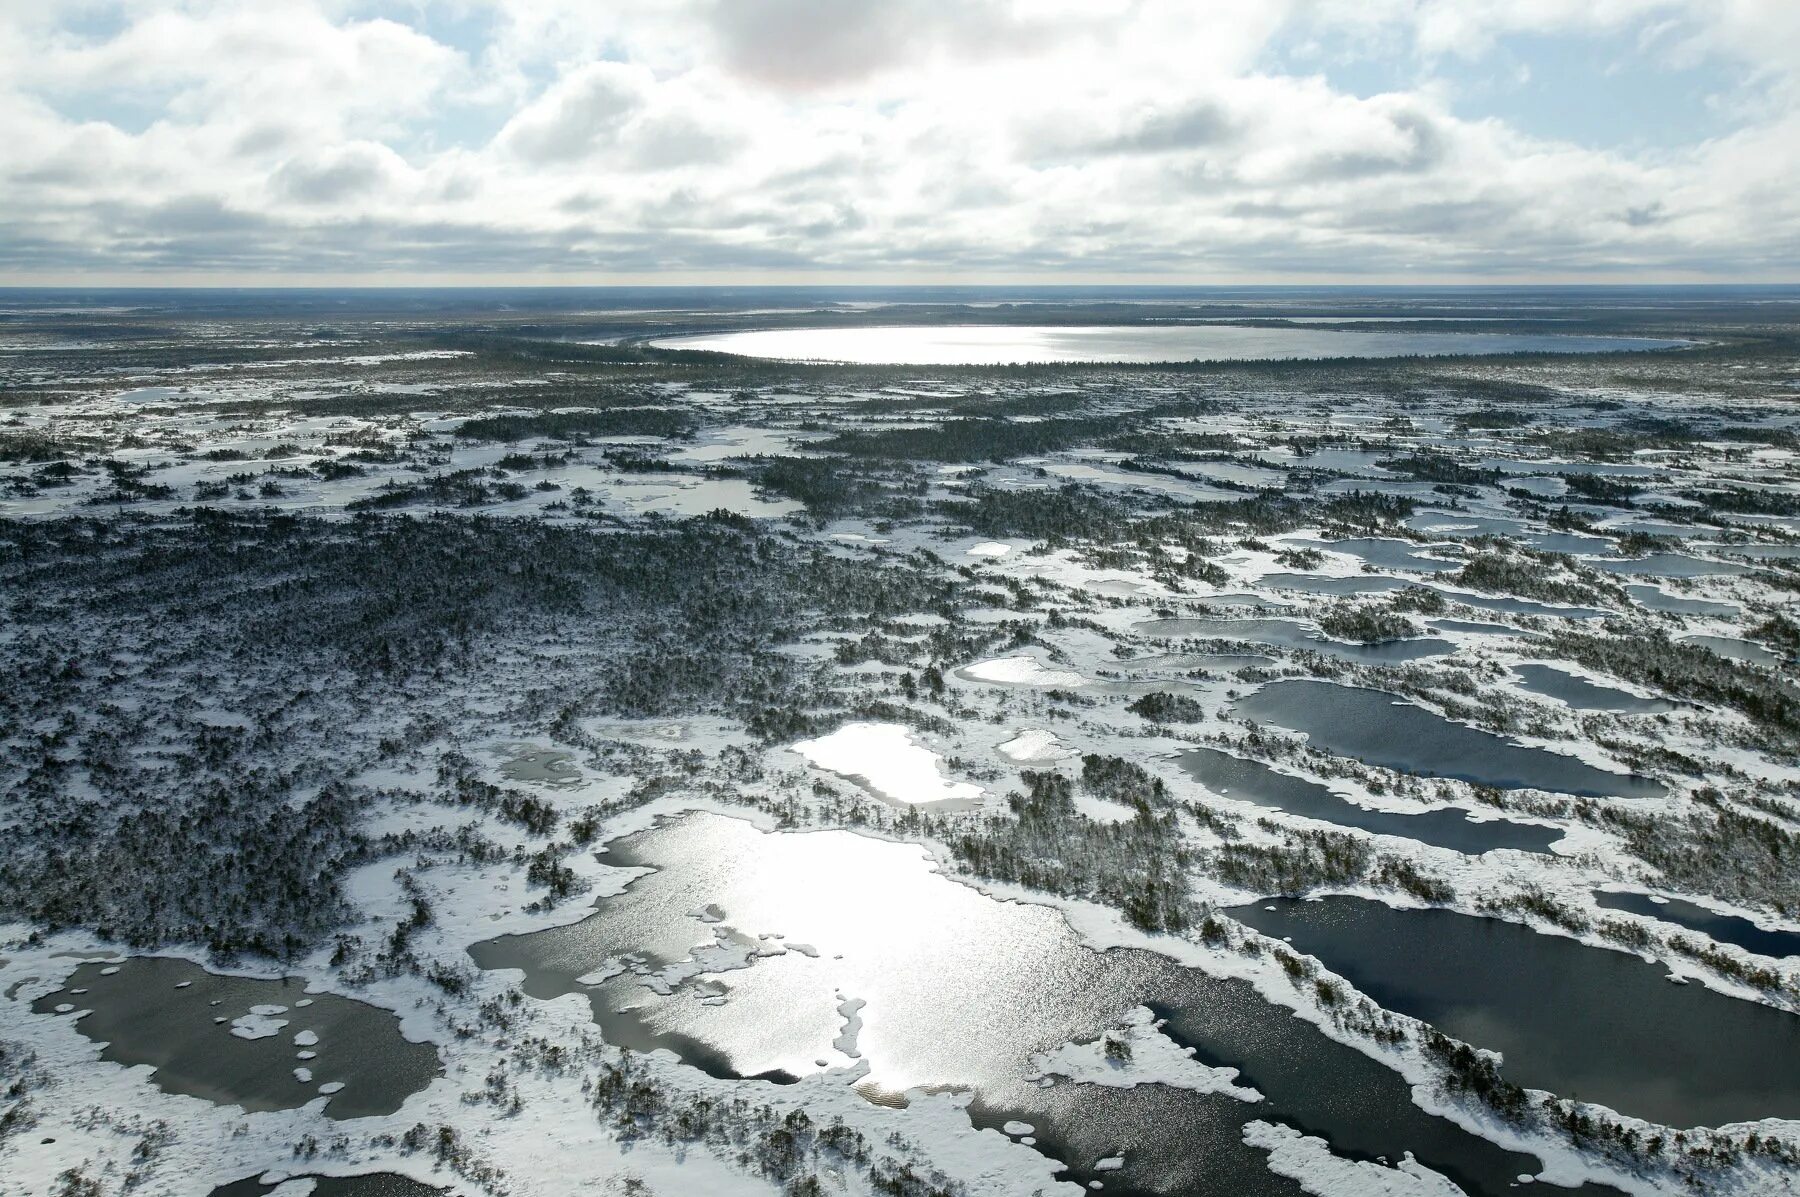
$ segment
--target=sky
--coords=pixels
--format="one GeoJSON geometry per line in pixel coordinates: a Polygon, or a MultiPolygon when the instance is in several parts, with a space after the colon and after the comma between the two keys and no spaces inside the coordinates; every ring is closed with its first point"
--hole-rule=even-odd
{"type": "Polygon", "coordinates": [[[236,0],[0,0],[0,285],[62,284],[1027,282],[1284,283],[1792,282],[1800,279],[1800,0],[236,0]]]}

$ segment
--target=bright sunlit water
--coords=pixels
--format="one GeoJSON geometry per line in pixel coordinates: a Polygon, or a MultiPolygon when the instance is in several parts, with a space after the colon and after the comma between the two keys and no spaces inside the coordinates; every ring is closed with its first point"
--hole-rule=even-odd
{"type": "Polygon", "coordinates": [[[1164,324],[1103,326],[1005,325],[891,326],[752,330],[657,339],[649,343],[656,347],[724,352],[762,358],[871,364],[974,365],[1020,362],[1141,362],[1562,352],[1585,353],[1671,348],[1683,342],[1644,338],[1438,331],[1418,332],[1374,332],[1294,328],[1164,324]]]}
{"type": "Polygon", "coordinates": [[[1259,1197],[1300,1192],[1241,1140],[1249,1119],[1288,1121],[1366,1158],[1409,1150],[1474,1193],[1504,1197],[1520,1173],[1539,1169],[1531,1157],[1504,1151],[1416,1108],[1401,1077],[1267,1001],[1242,981],[1216,979],[1150,952],[1088,949],[1054,909],[998,900],[939,875],[925,849],[839,831],[768,833],[740,820],[693,812],[608,846],[607,863],[646,870],[581,923],[477,944],[470,952],[483,969],[521,969],[526,993],[543,1000],[574,992],[588,999],[608,1040],[641,1051],[664,1047],[714,1075],[786,1079],[864,1062],[870,1071],[857,1087],[870,1100],[893,1103],[912,1088],[972,1090],[971,1118],[994,1128],[1013,1117],[1035,1125],[1039,1148],[1070,1164],[1073,1177],[1085,1183],[1098,1159],[1124,1152],[1126,1169],[1104,1174],[1108,1194],[1147,1192],[1259,1197]],[[1205,1064],[1240,1069],[1239,1083],[1263,1093],[1263,1102],[1152,1084],[1125,1089],[1033,1080],[1032,1056],[1073,1040],[1092,1041],[1142,1003],[1170,1020],[1168,1033],[1205,1064]],[[852,1037],[845,1007],[855,1001],[860,1027],[852,1037]]]}

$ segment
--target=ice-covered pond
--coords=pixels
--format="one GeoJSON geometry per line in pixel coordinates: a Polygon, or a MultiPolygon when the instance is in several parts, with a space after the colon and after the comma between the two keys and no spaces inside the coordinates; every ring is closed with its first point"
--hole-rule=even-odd
{"type": "Polygon", "coordinates": [[[1500,1197],[1541,1166],[1532,1157],[1501,1149],[1415,1107],[1402,1077],[1266,1000],[1243,980],[1221,980],[1147,951],[1088,949],[1054,909],[995,900],[938,874],[924,849],[841,832],[765,832],[740,819],[692,812],[607,846],[606,863],[640,871],[618,896],[602,898],[586,920],[558,928],[476,944],[470,953],[485,969],[518,969],[532,998],[581,994],[610,1041],[639,1050],[666,1048],[710,1074],[783,1082],[837,1068],[869,1100],[899,1105],[909,1089],[972,1091],[971,1117],[982,1126],[1030,1123],[1038,1148],[1069,1164],[1078,1182],[1103,1178],[1107,1194],[1147,1192],[1255,1197],[1300,1192],[1243,1139],[1247,1121],[1297,1125],[1361,1159],[1399,1160],[1404,1150],[1474,1193],[1500,1197]],[[1133,1073],[1106,1066],[1095,1040],[1136,1018],[1133,1073]],[[1098,1161],[1121,1156],[1121,1170],[1096,1172],[1098,1161]],[[1159,1033],[1139,1007],[1168,1022],[1159,1033]]]}
{"type": "Polygon", "coordinates": [[[1681,638],[1682,642],[1698,645],[1730,660],[1751,664],[1768,665],[1781,661],[1781,656],[1757,644],[1735,637],[1707,635],[1694,635],[1681,638]]]}
{"type": "Polygon", "coordinates": [[[792,749],[818,768],[857,780],[878,795],[900,805],[931,805],[940,810],[968,804],[982,795],[981,787],[946,777],[939,757],[914,739],[908,728],[891,724],[851,722],[823,736],[796,743],[792,749]]]}
{"type": "Polygon", "coordinates": [[[1246,326],[1157,324],[1153,325],[952,325],[767,329],[661,338],[648,343],[657,347],[730,353],[759,358],[875,364],[937,365],[1091,361],[1134,362],[1484,354],[1527,352],[1591,353],[1675,348],[1684,342],[1632,337],[1419,331],[1357,331],[1246,326]]]}
{"type": "Polygon", "coordinates": [[[184,959],[133,956],[122,961],[92,961],[75,968],[64,987],[33,1002],[34,1012],[75,1016],[77,1030],[105,1046],[101,1057],[130,1065],[150,1065],[158,1088],[256,1111],[295,1108],[323,1095],[328,1118],[347,1119],[394,1113],[409,1095],[425,1087],[440,1069],[436,1048],[404,1039],[394,1013],[331,993],[311,993],[297,978],[261,979],[214,974],[184,959]]]}
{"type": "Polygon", "coordinates": [[[1749,566],[1731,562],[1722,562],[1675,553],[1654,553],[1644,557],[1617,560],[1603,559],[1592,561],[1595,566],[1616,574],[1663,578],[1694,578],[1712,575],[1732,575],[1752,572],[1749,566]]]}

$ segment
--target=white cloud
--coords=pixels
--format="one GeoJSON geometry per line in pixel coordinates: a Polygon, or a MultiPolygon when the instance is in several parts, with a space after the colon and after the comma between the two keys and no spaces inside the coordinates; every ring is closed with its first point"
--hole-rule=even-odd
{"type": "Polygon", "coordinates": [[[614,141],[626,121],[643,106],[653,85],[647,70],[616,63],[587,64],[573,70],[508,122],[496,142],[528,162],[563,163],[579,160],[614,141]]]}
{"type": "Polygon", "coordinates": [[[666,269],[726,275],[1021,276],[1232,278],[1614,274],[1792,274],[1800,264],[1800,5],[1774,0],[1251,0],[1198,6],[1175,0],[908,0],[848,6],[817,0],[620,0],[596,10],[575,0],[467,0],[482,36],[473,43],[350,0],[284,0],[266,5],[137,0],[75,27],[46,5],[0,7],[0,273],[19,277],[120,270],[259,272],[359,268],[407,273],[649,275],[666,269]],[[1451,106],[1452,80],[1509,36],[1584,37],[1628,37],[1652,66],[1724,62],[1747,86],[1717,97],[1729,131],[1696,145],[1605,149],[1557,142],[1451,106]],[[1414,84],[1362,97],[1271,65],[1270,47],[1334,40],[1405,63],[1414,84]]]}

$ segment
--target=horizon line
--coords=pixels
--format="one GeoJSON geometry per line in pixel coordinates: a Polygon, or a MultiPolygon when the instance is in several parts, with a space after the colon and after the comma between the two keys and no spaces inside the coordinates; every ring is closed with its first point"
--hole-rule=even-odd
{"type": "Polygon", "coordinates": [[[1739,280],[1695,279],[1610,280],[1552,278],[1528,282],[1446,279],[1427,281],[1345,281],[1339,278],[1298,281],[1177,281],[1133,279],[1054,281],[1037,276],[966,279],[869,281],[865,279],[754,280],[711,277],[677,281],[640,279],[597,281],[547,281],[509,276],[425,276],[408,280],[371,281],[368,276],[286,276],[251,281],[189,278],[161,280],[133,276],[126,280],[82,278],[51,281],[10,281],[0,275],[0,292],[37,291],[230,291],[569,290],[798,290],[818,289],[925,290],[990,289],[1012,287],[1045,290],[1193,291],[1338,289],[1343,290],[1455,290],[1748,289],[1767,290],[1800,289],[1800,278],[1739,280]]]}

